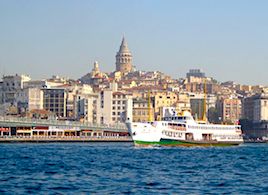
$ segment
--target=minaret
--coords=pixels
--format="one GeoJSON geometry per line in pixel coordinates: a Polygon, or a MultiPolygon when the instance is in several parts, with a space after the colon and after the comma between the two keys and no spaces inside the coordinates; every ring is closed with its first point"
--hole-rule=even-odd
{"type": "Polygon", "coordinates": [[[96,61],[95,60],[94,65],[93,71],[98,72],[100,72],[98,62],[96,61]]]}
{"type": "Polygon", "coordinates": [[[132,55],[128,48],[127,43],[124,37],[123,37],[121,45],[119,50],[116,55],[116,71],[120,71],[120,72],[124,73],[124,74],[132,71],[132,55]]]}
{"type": "Polygon", "coordinates": [[[97,61],[95,61],[94,64],[94,66],[91,72],[90,73],[91,77],[95,77],[96,75],[100,73],[99,65],[97,61]]]}

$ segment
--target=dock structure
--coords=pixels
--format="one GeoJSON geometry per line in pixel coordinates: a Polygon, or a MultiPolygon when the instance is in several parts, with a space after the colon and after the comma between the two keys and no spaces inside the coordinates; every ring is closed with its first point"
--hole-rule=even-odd
{"type": "Polygon", "coordinates": [[[11,117],[4,116],[0,117],[0,127],[26,127],[47,126],[54,126],[67,128],[71,128],[76,127],[81,129],[100,130],[108,131],[123,132],[127,132],[127,128],[126,128],[125,124],[112,124],[114,125],[108,124],[100,124],[84,122],[72,121],[61,121],[57,120],[41,119],[32,119],[20,117],[11,117]]]}
{"type": "Polygon", "coordinates": [[[125,124],[116,124],[112,125],[104,124],[95,124],[86,122],[68,121],[38,119],[21,118],[23,117],[0,117],[0,143],[3,142],[77,142],[100,141],[130,141],[131,139],[125,124]]]}

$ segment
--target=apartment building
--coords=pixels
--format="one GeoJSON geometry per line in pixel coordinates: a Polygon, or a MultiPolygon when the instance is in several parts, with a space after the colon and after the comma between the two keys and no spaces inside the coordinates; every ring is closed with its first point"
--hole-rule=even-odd
{"type": "Polygon", "coordinates": [[[224,98],[219,100],[218,100],[217,104],[217,108],[219,112],[219,116],[221,117],[221,121],[226,122],[234,123],[238,123],[239,119],[241,118],[241,114],[242,110],[241,100],[237,98],[224,98]]]}
{"type": "Polygon", "coordinates": [[[24,83],[31,80],[31,79],[29,76],[25,75],[19,75],[15,74],[17,75],[8,76],[4,76],[3,78],[2,89],[2,93],[3,103],[15,104],[16,100],[16,94],[18,90],[22,90],[24,87],[24,83]]]}
{"type": "Polygon", "coordinates": [[[67,115],[66,104],[67,106],[67,93],[66,89],[58,88],[54,88],[56,89],[42,89],[43,91],[43,105],[45,110],[50,111],[56,114],[57,117],[66,117],[67,115]]]}
{"type": "Polygon", "coordinates": [[[101,91],[99,95],[98,108],[97,121],[100,123],[104,124],[121,123],[126,121],[127,120],[132,120],[132,112],[133,114],[132,107],[132,94],[131,94],[127,92],[119,92],[117,87],[117,83],[111,83],[110,88],[105,90],[101,91]]]}
{"type": "Polygon", "coordinates": [[[136,98],[134,99],[133,100],[133,122],[142,122],[154,120],[154,108],[151,99],[149,104],[149,99],[141,98],[136,98]]]}
{"type": "Polygon", "coordinates": [[[243,118],[247,119],[254,122],[267,121],[268,121],[268,93],[261,93],[245,98],[243,101],[243,118]]]}

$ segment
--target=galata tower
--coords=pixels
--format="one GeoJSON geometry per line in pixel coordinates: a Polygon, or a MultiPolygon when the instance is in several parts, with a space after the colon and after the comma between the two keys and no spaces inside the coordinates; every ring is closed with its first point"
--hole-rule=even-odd
{"type": "Polygon", "coordinates": [[[132,55],[128,48],[127,43],[124,37],[123,37],[121,45],[119,50],[116,55],[116,71],[119,71],[124,74],[128,73],[132,71],[132,55]]]}

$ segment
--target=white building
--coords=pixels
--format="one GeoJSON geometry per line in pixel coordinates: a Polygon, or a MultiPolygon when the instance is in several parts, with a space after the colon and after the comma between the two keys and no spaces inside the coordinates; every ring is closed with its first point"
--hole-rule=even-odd
{"type": "Polygon", "coordinates": [[[253,108],[254,108],[253,112],[254,118],[253,116],[253,120],[257,122],[262,121],[266,121],[264,120],[268,121],[268,94],[260,94],[260,95],[255,98],[257,99],[254,99],[254,104],[253,108]]]}
{"type": "Polygon", "coordinates": [[[245,98],[242,103],[243,118],[245,118],[251,120],[255,122],[266,121],[268,121],[268,93],[262,93],[249,97],[245,98]]]}
{"type": "Polygon", "coordinates": [[[22,90],[24,87],[24,83],[31,80],[31,79],[29,76],[25,75],[16,75],[18,74],[11,76],[4,76],[3,79],[2,89],[3,97],[3,102],[6,103],[14,104],[16,101],[15,97],[18,90],[22,90]]]}
{"type": "Polygon", "coordinates": [[[100,92],[99,96],[98,107],[97,121],[100,123],[108,124],[121,123],[125,122],[127,120],[131,120],[132,122],[132,94],[117,91],[117,83],[112,83],[109,89],[106,89],[100,92]]]}
{"type": "Polygon", "coordinates": [[[75,97],[75,101],[77,105],[76,108],[76,116],[81,119],[82,117],[85,121],[93,123],[97,123],[97,108],[98,94],[93,93],[91,94],[86,95],[84,94],[79,94],[75,97]]]}
{"type": "Polygon", "coordinates": [[[24,88],[26,89],[18,90],[16,91],[15,96],[15,100],[14,105],[16,105],[20,112],[21,113],[25,113],[29,111],[35,110],[39,110],[43,109],[43,92],[41,89],[37,88],[24,88]]]}

